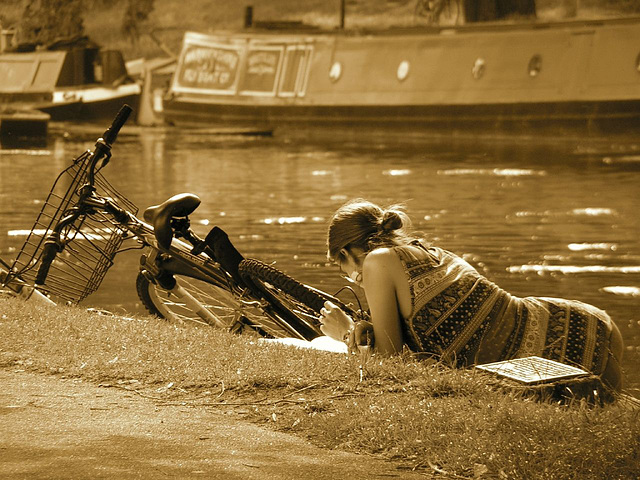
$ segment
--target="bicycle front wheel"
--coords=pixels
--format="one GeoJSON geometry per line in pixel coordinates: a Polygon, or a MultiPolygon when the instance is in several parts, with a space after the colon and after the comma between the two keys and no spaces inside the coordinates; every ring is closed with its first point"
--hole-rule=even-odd
{"type": "Polygon", "coordinates": [[[216,326],[237,333],[244,333],[251,332],[267,338],[279,338],[290,337],[294,333],[285,326],[266,315],[260,303],[249,299],[244,300],[227,289],[196,279],[180,275],[174,275],[177,282],[186,292],[188,296],[193,297],[199,305],[197,309],[190,305],[186,301],[149,280],[141,271],[136,280],[136,285],[138,296],[145,307],[152,315],[172,321],[183,322],[192,322],[216,326]]]}

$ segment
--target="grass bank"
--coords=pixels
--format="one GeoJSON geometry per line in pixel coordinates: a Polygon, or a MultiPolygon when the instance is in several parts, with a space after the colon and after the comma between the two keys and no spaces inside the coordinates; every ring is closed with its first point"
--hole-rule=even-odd
{"type": "Polygon", "coordinates": [[[0,299],[0,366],[84,379],[131,390],[154,399],[158,405],[177,402],[189,407],[224,409],[269,427],[302,436],[321,446],[379,455],[399,461],[409,469],[441,474],[445,478],[606,479],[637,478],[640,473],[640,413],[614,406],[592,409],[577,404],[571,407],[535,402],[491,387],[486,376],[470,371],[454,371],[406,358],[368,359],[350,356],[263,343],[252,337],[237,336],[193,325],[176,326],[150,317],[124,318],[92,314],[78,308],[32,306],[13,299],[0,299]]]}

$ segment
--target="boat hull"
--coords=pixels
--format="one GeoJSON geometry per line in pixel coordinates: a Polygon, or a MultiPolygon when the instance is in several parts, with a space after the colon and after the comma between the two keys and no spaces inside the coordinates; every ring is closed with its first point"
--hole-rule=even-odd
{"type": "Polygon", "coordinates": [[[111,89],[102,89],[101,95],[91,95],[91,90],[79,90],[72,96],[68,96],[69,99],[56,102],[49,102],[33,106],[37,109],[50,115],[52,121],[94,121],[109,120],[113,119],[124,103],[129,105],[136,111],[138,110],[140,101],[140,87],[136,84],[132,84],[124,92],[114,91],[108,91],[111,89]]]}
{"type": "Polygon", "coordinates": [[[565,135],[577,134],[604,135],[640,132],[640,100],[632,101],[614,101],[519,104],[462,105],[334,106],[264,106],[212,104],[166,101],[164,108],[165,117],[173,125],[187,127],[207,125],[218,126],[240,125],[247,128],[272,129],[276,128],[357,127],[390,128],[406,131],[519,133],[546,132],[565,135]]]}

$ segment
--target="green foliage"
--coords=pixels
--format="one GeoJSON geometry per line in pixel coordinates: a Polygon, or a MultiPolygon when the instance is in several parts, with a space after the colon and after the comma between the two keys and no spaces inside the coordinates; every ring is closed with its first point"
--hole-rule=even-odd
{"type": "MultiPolygon", "coordinates": [[[[21,22],[22,42],[26,42],[46,45],[56,40],[85,35],[84,19],[85,15],[90,16],[101,9],[118,7],[125,12],[122,16],[120,30],[130,42],[135,43],[141,36],[141,25],[148,19],[154,8],[154,0],[27,0],[25,4],[21,22]]],[[[98,23],[103,27],[112,23],[106,16],[98,19],[98,23]]]]}
{"type": "Polygon", "coordinates": [[[3,29],[17,27],[20,22],[22,11],[21,0],[2,0],[2,7],[0,10],[0,25],[3,29]]]}
{"type": "Polygon", "coordinates": [[[137,42],[141,34],[141,29],[140,25],[148,19],[154,7],[154,0],[126,0],[126,6],[122,24],[122,31],[133,43],[137,42]]]}
{"type": "Polygon", "coordinates": [[[22,43],[48,44],[58,39],[75,37],[83,34],[82,0],[26,0],[21,25],[22,43]]]}

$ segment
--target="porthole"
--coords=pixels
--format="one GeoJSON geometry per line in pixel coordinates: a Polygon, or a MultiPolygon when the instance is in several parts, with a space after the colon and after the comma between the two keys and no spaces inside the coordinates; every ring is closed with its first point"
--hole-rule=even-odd
{"type": "Polygon", "coordinates": [[[528,67],[528,73],[530,77],[535,77],[540,73],[542,64],[542,60],[541,56],[536,54],[532,56],[529,62],[528,67]]]}
{"type": "Polygon", "coordinates": [[[410,69],[410,65],[408,61],[403,61],[398,65],[397,72],[397,80],[402,81],[406,79],[408,75],[410,69]]]}
{"type": "Polygon", "coordinates": [[[334,62],[331,68],[329,73],[329,77],[332,82],[334,82],[338,81],[341,76],[342,70],[342,66],[340,62],[334,62]]]}
{"type": "Polygon", "coordinates": [[[475,79],[478,79],[482,77],[485,71],[485,63],[484,59],[480,58],[477,58],[472,69],[472,74],[475,79]]]}

